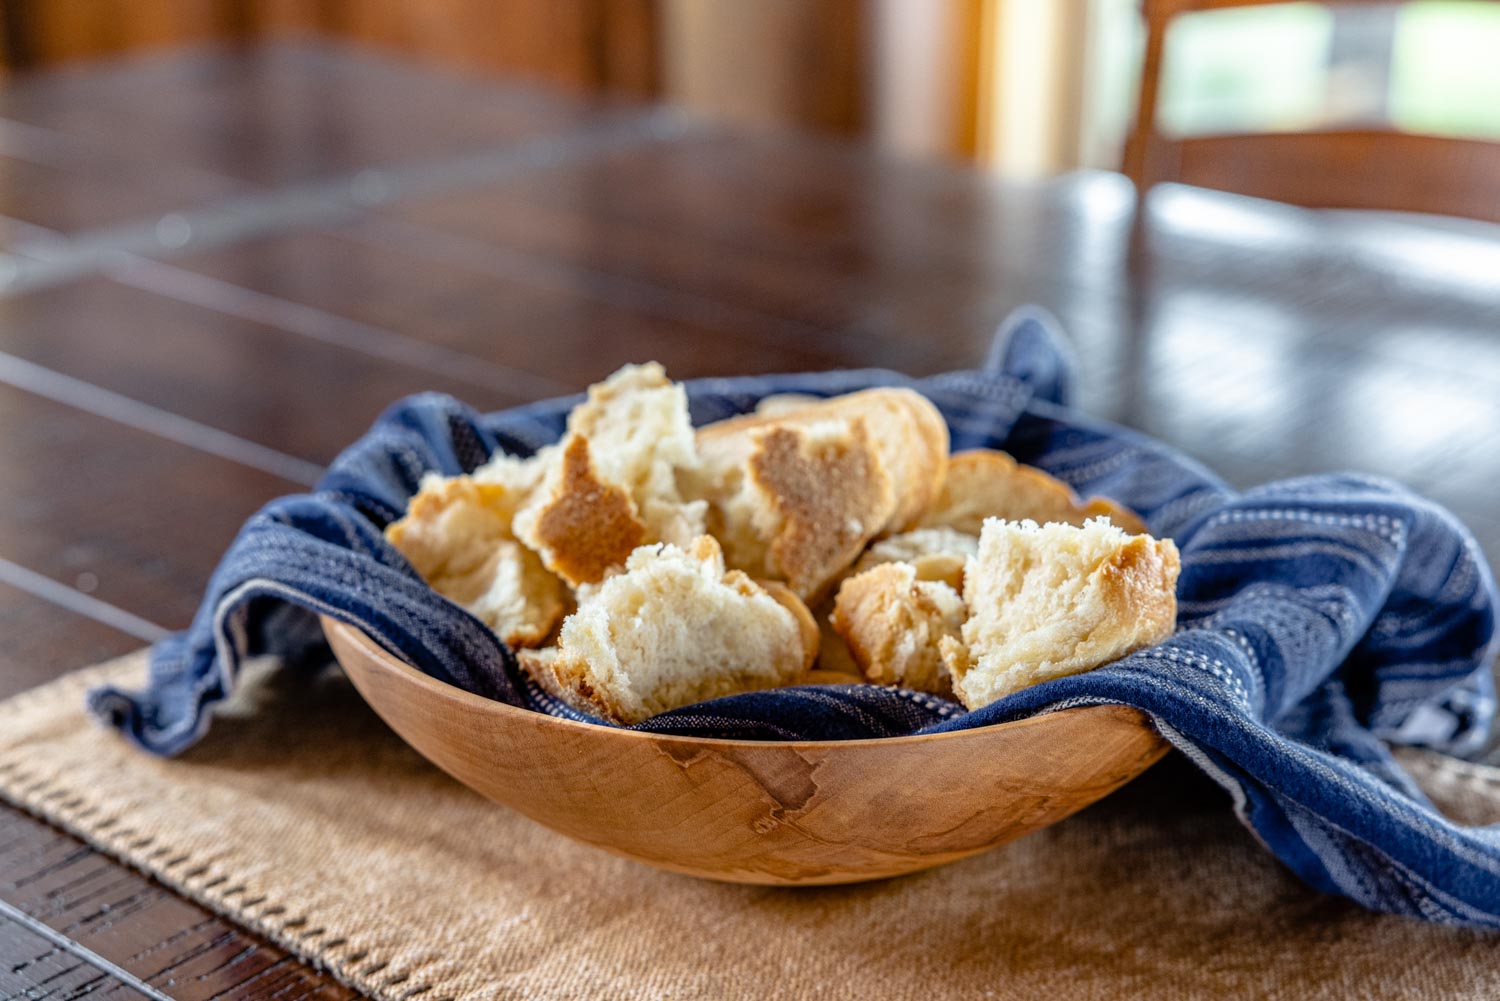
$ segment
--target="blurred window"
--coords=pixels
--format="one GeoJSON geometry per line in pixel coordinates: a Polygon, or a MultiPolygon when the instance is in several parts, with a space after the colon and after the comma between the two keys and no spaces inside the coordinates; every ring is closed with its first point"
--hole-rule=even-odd
{"type": "MultiPolygon", "coordinates": [[[[1158,122],[1163,133],[1176,136],[1287,131],[1343,127],[1384,127],[1422,134],[1500,140],[1500,4],[1490,0],[1414,0],[1404,3],[1341,4],[1291,3],[1191,13],[1175,19],[1166,40],[1158,122]]],[[[1135,106],[1144,32],[1136,0],[1091,0],[1093,36],[1087,71],[1086,163],[1115,167],[1135,106]]]]}
{"type": "Polygon", "coordinates": [[[1411,4],[1400,11],[1393,56],[1390,110],[1392,124],[1403,130],[1430,134],[1500,139],[1500,4],[1462,0],[1411,4]]]}
{"type": "Polygon", "coordinates": [[[1166,36],[1158,122],[1162,133],[1176,135],[1234,132],[1297,131],[1312,127],[1322,120],[1334,18],[1328,8],[1311,2],[1186,14],[1173,21],[1166,36]]]}

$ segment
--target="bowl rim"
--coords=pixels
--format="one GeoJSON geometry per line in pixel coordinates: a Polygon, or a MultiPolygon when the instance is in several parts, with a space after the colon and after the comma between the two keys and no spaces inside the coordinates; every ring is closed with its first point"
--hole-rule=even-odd
{"type": "Polygon", "coordinates": [[[1102,702],[1095,705],[1060,708],[1014,720],[940,733],[837,740],[754,740],[648,732],[560,718],[478,695],[426,674],[389,652],[361,628],[320,613],[319,620],[325,635],[336,632],[406,681],[438,697],[455,699],[476,709],[501,715],[521,714],[527,723],[604,736],[660,742],[665,741],[723,749],[730,748],[830,749],[869,746],[891,747],[975,737],[996,730],[1040,725],[1049,717],[1062,713],[1087,712],[1098,714],[1100,709],[1113,716],[1133,716],[1137,725],[1152,732],[1158,740],[1165,740],[1144,712],[1127,704],[1102,702]]]}

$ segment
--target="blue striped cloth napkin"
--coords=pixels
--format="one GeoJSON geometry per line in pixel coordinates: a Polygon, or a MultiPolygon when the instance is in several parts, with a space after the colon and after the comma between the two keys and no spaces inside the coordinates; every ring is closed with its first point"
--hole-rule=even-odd
{"type": "MultiPolygon", "coordinates": [[[[1495,635],[1496,584],[1471,535],[1447,512],[1393,483],[1348,474],[1299,478],[1236,493],[1195,462],[1140,434],[1068,410],[1070,367],[1065,345],[1043,313],[1025,310],[1006,323],[984,368],[917,379],[877,370],[694,381],[686,384],[696,424],[744,412],[770,393],[832,395],[875,385],[912,387],[932,399],[950,424],[954,448],[998,447],[1063,479],[1084,495],[1107,494],[1141,513],[1155,534],[1174,537],[1181,551],[1180,627],[1173,639],[1093,672],[1039,685],[972,713],[937,698],[876,686],[810,687],[734,696],[665,713],[637,725],[652,732],[759,739],[854,739],[982,726],[1078,705],[1121,703],[1141,708],[1174,745],[1230,792],[1236,813],[1263,844],[1309,884],[1375,908],[1444,923],[1500,927],[1500,828],[1462,828],[1441,816],[1391,756],[1389,743],[1419,744],[1462,756],[1482,747],[1496,707],[1489,667],[1495,635]]],[[[291,669],[316,669],[329,659],[314,613],[350,622],[419,669],[450,684],[535,710],[587,720],[527,683],[510,653],[482,623],[432,592],[381,535],[429,470],[455,474],[474,469],[498,449],[525,455],[559,437],[575,397],[482,416],[447,396],[421,395],[398,403],[330,467],[314,494],[276,499],[249,520],[220,564],[191,628],[156,645],[145,691],[99,689],[89,699],[95,714],[153,754],[175,755],[204,735],[214,706],[234,689],[243,657],[274,653],[291,669]]]]}

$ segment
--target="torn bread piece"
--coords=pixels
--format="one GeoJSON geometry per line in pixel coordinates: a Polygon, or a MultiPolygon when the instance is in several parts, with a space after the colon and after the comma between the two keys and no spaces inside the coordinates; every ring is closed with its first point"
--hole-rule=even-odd
{"type": "Polygon", "coordinates": [[[698,431],[698,445],[705,464],[734,466],[743,461],[753,445],[749,431],[769,427],[803,427],[834,421],[863,421],[871,442],[895,484],[895,505],[887,531],[898,532],[915,526],[940,493],[948,461],[949,436],[946,423],[937,408],[921,394],[904,388],[873,388],[799,405],[772,402],[765,412],[759,411],[707,425],[698,431]]]}
{"type": "Polygon", "coordinates": [[[904,562],[883,562],[842,582],[830,620],[865,677],[873,683],[898,686],[945,696],[952,692],[950,673],[939,652],[944,639],[958,641],[966,617],[965,604],[957,590],[941,580],[921,580],[914,565],[904,562]]]}
{"type": "Polygon", "coordinates": [[[769,415],[751,414],[703,427],[697,437],[701,467],[688,481],[694,494],[709,500],[708,530],[723,542],[729,564],[759,577],[785,580],[800,597],[813,601],[855,560],[872,538],[906,527],[937,494],[946,465],[947,431],[939,413],[926,399],[909,390],[885,389],[860,392],[769,415]]]}
{"type": "Polygon", "coordinates": [[[924,527],[948,527],[977,537],[986,518],[995,517],[1010,520],[1030,520],[1040,523],[1058,522],[1078,526],[1092,518],[1103,517],[1131,534],[1145,533],[1146,527],[1137,515],[1108,498],[1093,498],[1082,502],[1067,484],[1033,467],[1020,464],[1004,451],[979,449],[955,453],[950,459],[944,484],[935,502],[921,520],[924,527]]]}
{"type": "Polygon", "coordinates": [[[709,536],[698,537],[687,550],[660,543],[633,551],[623,569],[581,595],[578,610],[564,621],[556,647],[521,653],[521,664],[542,688],[573,707],[626,725],[668,710],[721,696],[794,684],[801,679],[816,657],[818,629],[805,605],[783,586],[758,584],[740,571],[726,571],[720,546],[709,536]]]}
{"type": "Polygon", "coordinates": [[[836,596],[850,577],[883,564],[898,562],[911,564],[919,581],[939,581],[945,583],[957,594],[962,594],[964,569],[968,557],[977,553],[978,537],[945,528],[915,530],[874,541],[853,566],[838,576],[828,590],[828,597],[813,611],[823,633],[817,665],[821,671],[851,675],[857,680],[865,680],[865,674],[846,641],[831,622],[836,596]]]}
{"type": "Polygon", "coordinates": [[[962,593],[964,568],[968,558],[978,554],[978,536],[943,527],[918,529],[874,542],[860,558],[855,567],[855,572],[862,572],[883,564],[900,562],[912,565],[919,581],[942,581],[957,592],[962,593]]]}
{"type": "Polygon", "coordinates": [[[813,600],[840,572],[853,563],[868,542],[890,518],[894,508],[893,483],[861,420],[830,420],[805,427],[772,426],[751,431],[751,447],[742,466],[732,467],[716,482],[707,519],[709,531],[722,542],[729,564],[758,578],[784,580],[802,599],[813,600]]]}
{"type": "Polygon", "coordinates": [[[565,611],[569,598],[565,585],[544,567],[539,557],[517,541],[512,533],[512,520],[519,497],[514,490],[498,484],[477,482],[469,476],[444,477],[429,473],[402,518],[389,525],[384,534],[434,590],[484,621],[511,647],[535,646],[544,642],[565,611]]]}
{"type": "Polygon", "coordinates": [[[584,436],[571,437],[560,459],[530,504],[516,518],[516,535],[542,557],[546,567],[575,587],[601,581],[610,570],[620,566],[633,550],[647,541],[647,530],[630,495],[617,485],[601,479],[592,460],[590,441],[584,436]]]}
{"type": "Polygon", "coordinates": [[[566,433],[558,445],[540,458],[543,472],[529,500],[515,518],[516,536],[541,556],[545,565],[573,586],[599,582],[610,570],[621,566],[637,546],[657,542],[685,545],[704,531],[705,502],[685,500],[678,489],[678,475],[691,473],[699,465],[683,387],[671,383],[658,363],[624,367],[603,382],[590,388],[587,399],[569,414],[566,433]]]}
{"type": "Polygon", "coordinates": [[[954,692],[971,711],[1038,682],[1087,671],[1170,637],[1176,622],[1175,586],[1181,566],[1174,542],[1130,534],[1100,518],[1077,527],[1061,523],[1010,522],[992,518],[983,523],[979,551],[966,570],[964,600],[969,614],[958,639],[942,639],[941,652],[952,676],[954,692]]]}

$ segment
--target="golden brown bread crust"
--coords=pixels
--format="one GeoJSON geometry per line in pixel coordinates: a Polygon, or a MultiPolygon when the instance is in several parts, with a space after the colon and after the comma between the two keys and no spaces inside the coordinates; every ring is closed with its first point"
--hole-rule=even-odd
{"type": "Polygon", "coordinates": [[[959,638],[965,617],[963,601],[954,589],[942,581],[921,581],[910,563],[883,563],[845,580],[839,591],[830,621],[864,676],[873,683],[891,685],[947,696],[952,694],[951,678],[939,651],[944,638],[959,638]]]}
{"type": "Polygon", "coordinates": [[[816,667],[805,674],[800,684],[812,686],[853,685],[866,683],[865,678],[856,671],[838,671],[816,667]]]}
{"type": "Polygon", "coordinates": [[[1094,517],[1104,517],[1130,534],[1146,533],[1145,524],[1132,512],[1108,498],[1095,497],[1083,503],[1067,485],[1036,468],[1017,463],[1009,454],[998,450],[978,449],[953,454],[949,459],[946,479],[932,507],[923,516],[920,523],[929,527],[946,527],[977,536],[986,517],[996,517],[1013,521],[1059,522],[1077,526],[1094,517]]]}
{"type": "Polygon", "coordinates": [[[563,578],[572,586],[599,582],[611,568],[622,565],[633,550],[644,542],[647,532],[629,496],[618,487],[601,481],[593,469],[587,436],[573,435],[562,457],[562,475],[553,492],[537,511],[528,541],[538,547],[549,570],[563,578]]]}
{"type": "Polygon", "coordinates": [[[1135,535],[1149,534],[1149,530],[1145,523],[1135,512],[1111,499],[1096,495],[1083,503],[1082,512],[1084,520],[1101,516],[1128,533],[1135,535]]]}
{"type": "Polygon", "coordinates": [[[758,415],[765,416],[774,416],[802,409],[808,406],[822,402],[823,398],[806,394],[794,393],[782,393],[763,397],[757,404],[753,412],[758,415]]]}
{"type": "Polygon", "coordinates": [[[820,645],[815,667],[822,673],[844,675],[847,682],[859,682],[865,679],[846,642],[831,623],[831,612],[827,615],[817,617],[820,630],[820,645]]]}
{"type": "MultiPolygon", "coordinates": [[[[906,447],[893,446],[897,454],[886,453],[888,468],[905,489],[900,492],[897,511],[888,530],[896,533],[915,527],[939,495],[946,479],[950,441],[947,423],[934,405],[924,397],[912,390],[891,390],[898,395],[909,415],[916,434],[906,447]]],[[[871,424],[872,433],[878,435],[881,430],[877,424],[871,424]]]]}
{"type": "Polygon", "coordinates": [[[593,685],[591,672],[577,659],[562,657],[556,646],[538,650],[529,649],[517,651],[517,659],[522,669],[549,695],[578,710],[619,723],[623,723],[623,710],[619,702],[593,685]]]}
{"type": "Polygon", "coordinates": [[[1114,555],[1102,569],[1100,580],[1106,600],[1116,611],[1120,626],[1118,651],[1112,660],[1163,641],[1172,635],[1176,628],[1177,608],[1175,588],[1180,572],[1180,556],[1174,542],[1140,534],[1132,536],[1114,555]]]}

